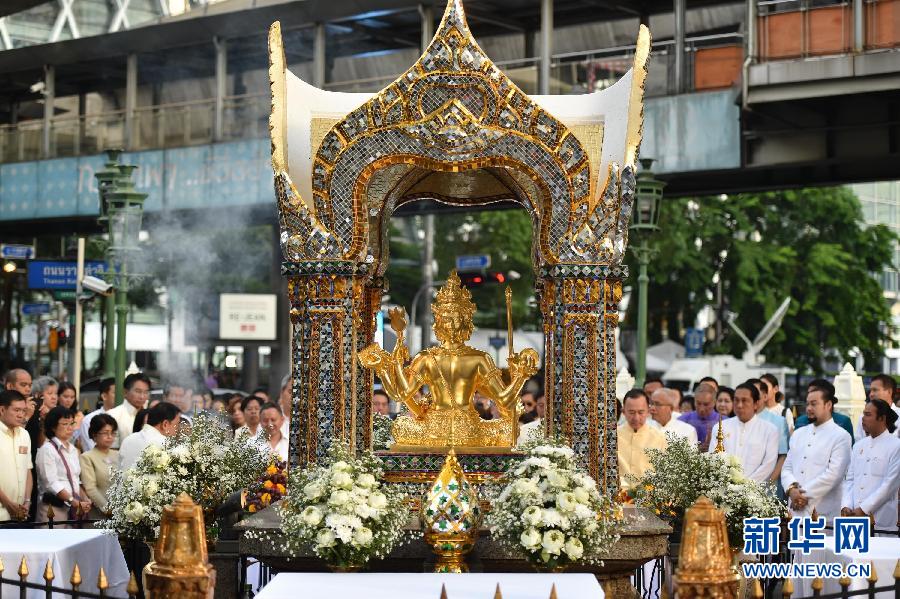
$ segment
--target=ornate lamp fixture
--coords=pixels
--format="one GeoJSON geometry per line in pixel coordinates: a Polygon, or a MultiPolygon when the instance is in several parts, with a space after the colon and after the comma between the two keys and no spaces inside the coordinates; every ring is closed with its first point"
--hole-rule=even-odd
{"type": "Polygon", "coordinates": [[[656,250],[649,246],[646,234],[656,232],[659,228],[659,211],[666,183],[655,178],[650,168],[654,159],[640,159],[641,168],[636,177],[635,198],[630,229],[637,234],[644,233],[640,237],[640,244],[630,247],[638,260],[639,268],[638,285],[639,289],[638,300],[637,347],[635,385],[641,388],[646,377],[647,321],[647,299],[649,278],[647,272],[649,262],[656,250]]]}

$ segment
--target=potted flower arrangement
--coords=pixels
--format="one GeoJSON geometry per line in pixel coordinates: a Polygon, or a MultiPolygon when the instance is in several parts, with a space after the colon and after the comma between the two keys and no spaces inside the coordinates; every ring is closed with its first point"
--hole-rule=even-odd
{"type": "Polygon", "coordinates": [[[725,513],[730,543],[733,549],[740,549],[743,545],[743,519],[750,516],[769,517],[786,515],[786,505],[777,496],[775,487],[745,478],[739,459],[727,454],[698,452],[695,444],[684,438],[668,435],[668,446],[663,450],[647,449],[651,469],[637,481],[631,493],[635,504],[646,507],[671,524],[680,532],[680,522],[686,510],[701,496],[705,496],[725,513]]]}
{"type": "Polygon", "coordinates": [[[616,506],[610,499],[600,493],[594,480],[577,463],[573,450],[566,445],[541,439],[525,447],[527,456],[523,461],[511,467],[500,480],[503,489],[493,495],[487,521],[493,536],[502,544],[525,557],[534,567],[544,570],[562,570],[576,563],[598,563],[617,539],[614,526],[618,519],[616,506]]]}
{"type": "Polygon", "coordinates": [[[344,446],[333,442],[325,465],[313,465],[303,469],[295,469],[290,472],[287,498],[281,503],[282,528],[286,539],[284,548],[296,556],[309,549],[335,571],[350,571],[359,569],[371,559],[385,557],[401,539],[410,516],[405,494],[397,487],[382,484],[383,471],[380,460],[368,451],[356,457],[344,446]]]}
{"type": "Polygon", "coordinates": [[[113,531],[121,537],[152,542],[158,537],[162,509],[184,492],[202,507],[207,518],[207,540],[217,540],[218,532],[215,522],[215,512],[229,497],[247,488],[261,477],[271,460],[263,440],[256,443],[243,436],[232,438],[230,430],[217,419],[201,414],[194,419],[190,432],[182,432],[167,441],[164,447],[150,446],[145,449],[135,466],[123,472],[114,472],[108,493],[110,517],[101,523],[102,527],[113,531]]]}
{"type": "Polygon", "coordinates": [[[266,469],[262,477],[248,489],[244,504],[246,510],[250,513],[255,513],[282,499],[286,495],[287,475],[285,462],[279,458],[275,458],[266,469]]]}

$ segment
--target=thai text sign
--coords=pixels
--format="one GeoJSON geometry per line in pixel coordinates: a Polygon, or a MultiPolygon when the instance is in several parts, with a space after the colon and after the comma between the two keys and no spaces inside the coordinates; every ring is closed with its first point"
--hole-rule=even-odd
{"type": "MultiPolygon", "coordinates": [[[[32,260],[27,263],[27,277],[29,289],[75,290],[76,286],[77,272],[77,263],[73,261],[40,261],[32,260]]],[[[101,261],[86,261],[84,267],[84,276],[102,277],[106,270],[106,264],[101,261]]]]}
{"type": "Polygon", "coordinates": [[[219,338],[225,340],[276,340],[277,304],[277,296],[273,294],[220,294],[219,338]]]}

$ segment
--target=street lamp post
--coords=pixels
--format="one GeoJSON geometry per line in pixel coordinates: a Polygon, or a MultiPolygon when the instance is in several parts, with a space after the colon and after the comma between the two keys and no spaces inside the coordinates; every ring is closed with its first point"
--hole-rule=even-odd
{"type": "Polygon", "coordinates": [[[635,386],[642,387],[646,377],[648,290],[649,277],[647,271],[648,265],[656,250],[648,242],[648,234],[658,231],[659,211],[665,183],[655,178],[651,170],[653,159],[641,159],[641,169],[636,176],[636,186],[631,227],[631,231],[640,237],[640,243],[630,246],[639,264],[638,287],[638,301],[635,386]]]}
{"type": "MultiPolygon", "coordinates": [[[[118,162],[121,150],[107,150],[107,161],[104,166],[104,170],[98,172],[94,175],[97,180],[100,199],[100,222],[108,224],[108,194],[116,188],[116,184],[119,177],[118,162]]],[[[104,298],[106,315],[105,320],[104,359],[103,378],[115,376],[115,357],[114,346],[115,342],[116,298],[115,288],[113,287],[108,295],[104,298]]],[[[116,284],[114,278],[115,272],[112,253],[108,248],[106,257],[107,264],[105,280],[112,285],[116,284]]]]}
{"type": "Polygon", "coordinates": [[[137,166],[117,164],[118,174],[114,186],[106,195],[106,216],[109,227],[109,249],[115,269],[114,276],[116,283],[116,348],[115,357],[116,403],[121,403],[124,396],[123,386],[126,367],[126,331],[127,323],[129,278],[137,275],[133,268],[133,258],[138,249],[138,243],[142,220],[143,204],[148,194],[135,191],[131,176],[137,166]]]}

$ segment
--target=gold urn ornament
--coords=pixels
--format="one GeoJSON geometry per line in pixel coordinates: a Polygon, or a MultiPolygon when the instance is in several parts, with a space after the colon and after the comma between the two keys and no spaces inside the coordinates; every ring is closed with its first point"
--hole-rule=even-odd
{"type": "Polygon", "coordinates": [[[438,476],[431,485],[422,503],[421,516],[424,538],[438,557],[434,572],[451,573],[460,573],[469,571],[464,558],[473,548],[478,536],[483,515],[476,487],[469,483],[453,449],[451,449],[438,476]]]}
{"type": "Polygon", "coordinates": [[[737,570],[733,566],[724,512],[718,509],[708,498],[701,496],[686,512],[684,522],[679,564],[674,576],[678,599],[706,598],[733,599],[737,596],[739,577],[737,570]]]}

